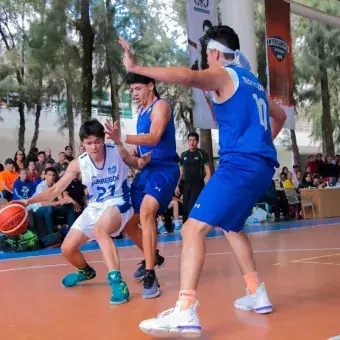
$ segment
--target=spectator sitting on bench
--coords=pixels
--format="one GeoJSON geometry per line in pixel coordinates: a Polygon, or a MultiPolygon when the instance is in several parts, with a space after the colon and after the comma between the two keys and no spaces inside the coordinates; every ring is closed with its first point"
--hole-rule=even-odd
{"type": "Polygon", "coordinates": [[[301,181],[298,189],[305,188],[315,188],[315,186],[313,182],[312,175],[310,172],[306,172],[303,176],[303,177],[301,181]]]}
{"type": "Polygon", "coordinates": [[[284,190],[285,189],[294,189],[296,188],[294,183],[293,182],[293,174],[290,172],[287,173],[287,178],[283,183],[284,190]]]}
{"type": "Polygon", "coordinates": [[[2,198],[6,199],[7,201],[11,201],[13,197],[13,187],[14,183],[18,177],[18,173],[15,170],[15,165],[13,160],[9,158],[5,160],[5,170],[0,173],[0,191],[2,198]]]}
{"type": "Polygon", "coordinates": [[[33,196],[34,192],[34,190],[33,183],[27,179],[27,170],[25,169],[19,169],[19,178],[14,182],[13,189],[13,199],[16,200],[27,199],[33,196]]]}
{"type": "MultiPolygon", "coordinates": [[[[53,234],[55,230],[54,219],[54,213],[57,207],[62,206],[66,203],[67,204],[66,200],[59,196],[56,200],[40,203],[36,203],[29,206],[28,209],[33,210],[36,216],[45,221],[44,222],[47,230],[49,234],[53,234]]],[[[54,168],[49,168],[45,170],[45,178],[42,182],[37,185],[35,195],[46,190],[54,185],[56,180],[57,173],[54,168]]],[[[75,213],[73,209],[68,209],[60,211],[62,212],[66,211],[67,214],[70,215],[69,218],[71,225],[72,225],[76,218],[75,213]]]]}
{"type": "Polygon", "coordinates": [[[327,185],[324,181],[323,177],[322,176],[314,175],[313,176],[313,183],[316,188],[323,188],[327,186],[327,185]]]}
{"type": "Polygon", "coordinates": [[[39,174],[39,173],[36,168],[35,163],[34,161],[30,161],[28,165],[27,175],[27,179],[33,183],[40,177],[39,174]]]}

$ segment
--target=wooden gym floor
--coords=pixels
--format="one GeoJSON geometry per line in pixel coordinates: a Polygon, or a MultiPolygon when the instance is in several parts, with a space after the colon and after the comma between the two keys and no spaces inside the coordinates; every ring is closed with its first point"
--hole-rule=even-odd
{"type": "MultiPolygon", "coordinates": [[[[217,233],[207,240],[207,255],[199,290],[199,313],[204,332],[201,339],[224,340],[277,340],[300,339],[325,340],[340,334],[340,219],[335,219],[282,225],[269,232],[255,232],[250,235],[261,280],[265,282],[276,311],[269,315],[258,315],[254,313],[235,310],[233,306],[234,298],[244,295],[244,283],[226,240],[217,233]]],[[[155,316],[160,312],[173,306],[178,295],[180,255],[181,244],[174,235],[160,237],[163,242],[159,244],[160,251],[166,258],[166,265],[157,271],[163,293],[161,297],[153,300],[143,300],[140,295],[141,285],[134,281],[133,274],[141,257],[139,250],[130,246],[120,248],[122,273],[129,286],[132,300],[126,304],[114,307],[109,304],[110,289],[105,280],[106,271],[99,250],[86,251],[86,257],[98,272],[94,280],[77,287],[67,289],[60,286],[61,277],[73,270],[56,250],[22,254],[0,254],[0,307],[0,340],[91,340],[141,340],[150,338],[139,331],[138,325],[141,320],[155,316]]]]}

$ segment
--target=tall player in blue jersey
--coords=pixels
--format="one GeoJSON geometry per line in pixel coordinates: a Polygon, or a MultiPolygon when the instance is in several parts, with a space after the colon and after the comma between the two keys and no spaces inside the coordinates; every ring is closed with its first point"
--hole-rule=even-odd
{"type": "Polygon", "coordinates": [[[126,226],[125,231],[140,247],[142,242],[145,259],[145,263],[135,275],[143,279],[143,286],[142,297],[146,299],[154,298],[160,296],[160,288],[154,270],[157,263],[156,252],[157,238],[156,215],[163,212],[169,205],[178,182],[179,176],[178,162],[179,158],[176,152],[175,127],[172,106],[165,100],[160,98],[155,87],[155,80],[138,74],[130,73],[127,80],[134,99],[140,107],[137,124],[137,135],[122,135],[116,122],[113,126],[106,121],[106,130],[109,137],[116,142],[128,143],[137,146],[137,155],[140,156],[152,152],[151,161],[142,171],[138,173],[131,186],[131,199],[135,214],[126,226]],[[142,232],[139,227],[139,221],[142,226],[142,232]]]}
{"type": "Polygon", "coordinates": [[[205,256],[205,236],[212,226],[219,226],[224,229],[226,237],[229,241],[247,285],[247,295],[235,301],[235,307],[244,310],[252,310],[258,313],[267,313],[272,311],[272,306],[263,283],[259,283],[250,243],[247,237],[242,231],[245,222],[257,200],[269,186],[274,172],[274,167],[278,167],[277,154],[272,141],[278,134],[282,128],[286,118],[285,113],[268,98],[263,87],[249,69],[249,64],[244,61],[240,50],[239,37],[229,26],[215,26],[206,33],[210,39],[207,50],[209,69],[201,71],[195,71],[182,67],[172,67],[164,68],[139,66],[135,62],[128,43],[121,38],[121,43],[125,51],[124,64],[129,71],[162,81],[201,89],[205,91],[211,91],[214,109],[219,128],[219,167],[201,193],[182,230],[183,242],[181,265],[181,278],[179,300],[174,308],[162,313],[156,318],[143,321],[140,325],[142,332],[161,337],[180,335],[190,337],[201,336],[201,327],[197,312],[196,292],[205,256]]]}

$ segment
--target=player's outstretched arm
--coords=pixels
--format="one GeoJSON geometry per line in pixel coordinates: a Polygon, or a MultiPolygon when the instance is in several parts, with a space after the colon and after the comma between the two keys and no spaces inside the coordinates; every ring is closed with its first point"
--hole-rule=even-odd
{"type": "Polygon", "coordinates": [[[134,60],[129,43],[122,38],[120,38],[120,42],[125,52],[123,63],[128,71],[134,73],[149,77],[159,81],[180,85],[201,89],[205,91],[217,91],[225,87],[229,82],[231,87],[233,85],[231,79],[228,73],[223,70],[222,67],[217,66],[208,68],[207,70],[199,71],[194,71],[189,68],[183,67],[144,67],[137,64],[134,60]]]}
{"type": "Polygon", "coordinates": [[[77,159],[74,159],[69,165],[63,177],[55,184],[50,188],[26,200],[22,201],[25,205],[29,205],[35,203],[49,201],[54,199],[59,196],[65,191],[68,186],[77,175],[80,171],[79,164],[77,159]]]}
{"type": "Polygon", "coordinates": [[[156,103],[152,112],[150,116],[151,124],[149,133],[137,135],[121,135],[119,127],[119,122],[117,121],[111,124],[109,120],[106,120],[105,125],[105,131],[108,137],[116,143],[120,143],[123,142],[129,144],[135,145],[150,146],[157,146],[163,135],[165,129],[171,117],[171,106],[165,101],[163,100],[156,103]]]}
{"type": "Polygon", "coordinates": [[[139,158],[132,156],[121,144],[117,146],[120,156],[124,162],[124,163],[133,168],[139,170],[143,169],[150,161],[151,159],[151,152],[148,153],[144,155],[139,158]]]}
{"type": "Polygon", "coordinates": [[[286,120],[286,114],[283,109],[278,106],[269,96],[267,96],[269,104],[269,106],[271,121],[272,139],[274,140],[280,132],[281,131],[286,120]]]}

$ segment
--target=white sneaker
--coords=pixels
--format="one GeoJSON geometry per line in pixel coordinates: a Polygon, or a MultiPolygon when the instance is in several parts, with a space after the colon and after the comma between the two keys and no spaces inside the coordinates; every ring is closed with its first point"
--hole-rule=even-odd
{"type": "Polygon", "coordinates": [[[264,283],[261,283],[256,292],[256,293],[251,295],[247,289],[247,295],[244,297],[240,298],[235,301],[235,308],[242,310],[249,311],[255,311],[256,313],[263,314],[270,313],[273,311],[273,307],[269,299],[264,283]]]}
{"type": "Polygon", "coordinates": [[[189,338],[200,337],[202,328],[201,328],[199,319],[196,311],[199,304],[198,301],[188,309],[181,311],[180,307],[181,303],[178,301],[175,307],[171,309],[165,311],[158,315],[157,318],[145,320],[140,323],[139,328],[145,333],[152,336],[165,338],[170,337],[185,337],[189,338]]]}

